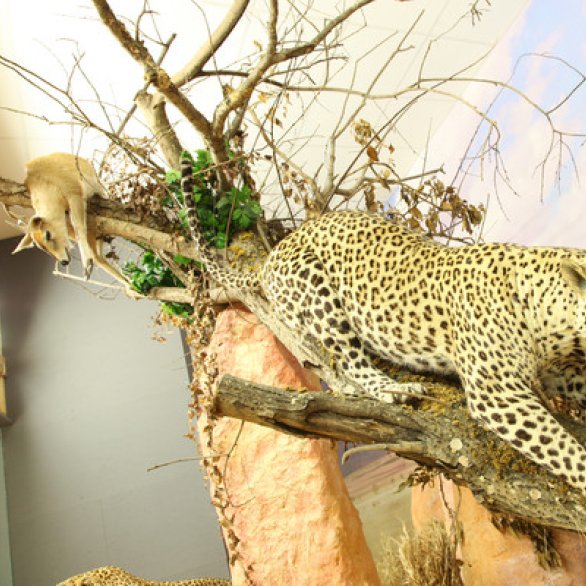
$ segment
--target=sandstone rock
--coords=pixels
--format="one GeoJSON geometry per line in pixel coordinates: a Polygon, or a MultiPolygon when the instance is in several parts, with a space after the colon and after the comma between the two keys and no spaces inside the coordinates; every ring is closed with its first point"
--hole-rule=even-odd
{"type": "MultiPolygon", "coordinates": [[[[252,564],[255,584],[270,586],[361,586],[376,586],[380,584],[372,557],[365,541],[359,516],[348,495],[338,464],[336,446],[332,441],[299,439],[262,427],[227,418],[218,421],[214,433],[214,444],[216,453],[227,453],[232,450],[225,475],[234,517],[233,527],[241,543],[240,549],[244,563],[252,564]]],[[[231,308],[220,313],[210,348],[216,355],[220,373],[229,373],[242,378],[274,386],[319,389],[319,381],[302,368],[293,357],[253,315],[240,308],[231,308]]],[[[237,563],[232,570],[233,585],[245,585],[241,567],[237,563]]]]}
{"type": "Polygon", "coordinates": [[[466,586],[580,586],[586,583],[586,540],[577,534],[566,531],[556,530],[554,536],[556,547],[562,558],[563,567],[559,569],[545,569],[540,566],[531,541],[526,537],[518,537],[509,532],[502,533],[491,523],[490,514],[474,497],[468,489],[456,486],[443,478],[441,491],[438,479],[433,487],[413,488],[412,515],[415,528],[419,528],[429,520],[438,519],[450,524],[450,515],[448,507],[458,512],[458,520],[462,525],[464,536],[461,547],[462,575],[466,586]]]}

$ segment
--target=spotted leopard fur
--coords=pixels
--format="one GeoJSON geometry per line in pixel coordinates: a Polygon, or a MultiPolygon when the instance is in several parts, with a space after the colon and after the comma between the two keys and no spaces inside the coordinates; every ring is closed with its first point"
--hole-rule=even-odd
{"type": "Polygon", "coordinates": [[[159,582],[144,580],[133,575],[118,567],[110,566],[105,566],[73,577],[58,584],[57,586],[228,586],[231,584],[230,580],[213,578],[203,578],[184,580],[169,582],[159,582]]]}
{"type": "MultiPolygon", "coordinates": [[[[379,356],[416,370],[458,375],[472,416],[528,457],[566,480],[573,486],[586,492],[586,450],[557,422],[542,400],[559,395],[582,411],[586,406],[586,252],[580,250],[493,244],[452,247],[441,245],[380,216],[358,212],[334,212],[310,221],[279,243],[271,252],[257,278],[234,279],[230,272],[222,272],[201,242],[200,251],[214,277],[227,286],[258,285],[276,313],[292,330],[310,333],[328,349],[347,374],[374,397],[395,402],[397,383],[374,366],[371,356],[379,356]]],[[[193,212],[190,225],[196,239],[200,230],[193,212]]],[[[183,186],[189,192],[189,180],[183,186]]],[[[184,169],[187,179],[191,170],[184,169]]]]}

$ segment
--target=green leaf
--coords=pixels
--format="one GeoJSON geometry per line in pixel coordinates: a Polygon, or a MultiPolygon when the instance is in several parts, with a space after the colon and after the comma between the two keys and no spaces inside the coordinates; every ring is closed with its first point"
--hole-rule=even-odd
{"type": "Polygon", "coordinates": [[[212,157],[210,152],[204,149],[200,149],[196,151],[197,157],[195,161],[196,169],[201,170],[212,165],[213,161],[212,157]]]}
{"type": "Polygon", "coordinates": [[[214,237],[213,243],[216,248],[222,249],[226,247],[227,242],[226,238],[226,234],[221,232],[217,234],[216,233],[215,239],[214,237]]]}
{"type": "Polygon", "coordinates": [[[238,197],[239,201],[244,202],[242,203],[249,201],[251,197],[251,193],[250,189],[247,185],[243,185],[239,191],[238,197]]]}
{"type": "Polygon", "coordinates": [[[243,229],[247,229],[250,226],[251,222],[249,218],[244,211],[240,211],[242,212],[239,214],[237,223],[239,228],[245,230],[243,229]]]}
{"type": "Polygon", "coordinates": [[[211,210],[207,209],[199,209],[199,217],[202,224],[203,228],[217,227],[218,223],[216,218],[211,210]]]}
{"type": "Polygon", "coordinates": [[[251,200],[248,205],[249,205],[249,208],[257,217],[261,215],[262,209],[259,202],[255,200],[251,200]]]}
{"type": "Polygon", "coordinates": [[[233,202],[232,201],[229,196],[225,195],[221,197],[217,203],[217,208],[220,209],[226,206],[231,206],[233,202]]]}
{"type": "Polygon", "coordinates": [[[181,172],[175,169],[171,169],[166,172],[165,177],[165,181],[168,185],[171,184],[180,182],[181,178],[181,172]]]}
{"type": "Polygon", "coordinates": [[[182,159],[187,158],[193,162],[193,160],[194,160],[192,155],[189,151],[183,150],[181,153],[180,158],[182,159]]]}
{"type": "Polygon", "coordinates": [[[163,302],[161,305],[161,309],[166,313],[170,315],[174,315],[185,318],[189,318],[192,314],[193,310],[191,306],[187,304],[176,303],[163,302]]]}
{"type": "Polygon", "coordinates": [[[182,266],[189,265],[192,263],[192,259],[189,258],[178,254],[173,257],[174,262],[182,266]]]}
{"type": "Polygon", "coordinates": [[[183,228],[187,230],[189,229],[189,225],[187,219],[187,211],[184,207],[178,211],[177,215],[180,223],[183,228]]]}

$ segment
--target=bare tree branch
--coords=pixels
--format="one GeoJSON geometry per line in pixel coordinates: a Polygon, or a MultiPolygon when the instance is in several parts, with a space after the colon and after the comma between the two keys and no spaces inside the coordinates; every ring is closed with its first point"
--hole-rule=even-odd
{"type": "Polygon", "coordinates": [[[179,88],[198,76],[199,76],[203,68],[232,32],[242,17],[249,4],[250,0],[234,0],[234,2],[227,12],[223,20],[213,33],[201,46],[188,62],[176,73],[171,77],[171,82],[179,88]]]}
{"type": "Polygon", "coordinates": [[[277,51],[278,40],[277,35],[278,0],[271,0],[269,4],[269,21],[267,25],[268,44],[257,64],[248,74],[245,80],[234,90],[230,92],[216,110],[213,121],[213,127],[216,134],[223,132],[225,122],[229,114],[243,105],[271,67],[292,59],[310,54],[322,42],[339,26],[355,13],[374,0],[360,0],[342,12],[335,18],[330,21],[314,36],[312,40],[305,43],[298,44],[291,48],[277,51]]]}
{"type": "Polygon", "coordinates": [[[150,82],[171,102],[202,136],[212,151],[217,162],[223,162],[227,160],[227,156],[222,136],[216,136],[213,131],[211,123],[204,116],[171,80],[165,70],[159,67],[144,45],[132,37],[124,25],[115,15],[106,0],[93,0],[94,5],[101,19],[126,51],[139,63],[145,68],[145,78],[150,82]]]}
{"type": "Polygon", "coordinates": [[[282,51],[277,56],[276,64],[284,61],[309,54],[322,42],[323,42],[332,31],[350,18],[353,14],[357,12],[375,0],[359,0],[348,8],[340,13],[337,17],[328,22],[326,26],[314,36],[312,40],[282,51]]]}
{"type": "Polygon", "coordinates": [[[266,72],[275,62],[275,58],[277,42],[278,0],[269,0],[269,20],[267,24],[267,33],[268,41],[267,46],[257,65],[251,70],[244,81],[235,90],[228,92],[224,99],[218,106],[215,111],[212,124],[213,132],[217,135],[223,135],[225,122],[229,114],[243,105],[250,96],[266,72]]]}
{"type": "MultiPolygon", "coordinates": [[[[174,33],[163,46],[163,49],[159,57],[156,62],[157,66],[160,66],[172,44],[176,37],[174,33]]],[[[131,119],[136,109],[136,103],[128,112],[124,118],[121,122],[117,129],[117,134],[120,134],[124,129],[129,120],[131,119]]],[[[151,81],[147,81],[144,85],[142,89],[138,92],[139,94],[147,91],[151,81]]]]}

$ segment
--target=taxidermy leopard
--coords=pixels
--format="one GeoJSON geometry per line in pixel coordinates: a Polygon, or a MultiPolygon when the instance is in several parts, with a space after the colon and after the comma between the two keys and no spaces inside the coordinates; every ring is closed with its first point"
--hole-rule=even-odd
{"type": "Polygon", "coordinates": [[[198,251],[212,277],[228,288],[255,288],[268,299],[276,315],[294,331],[309,333],[329,350],[337,364],[372,397],[392,402],[400,399],[396,391],[404,388],[374,366],[371,357],[375,355],[415,370],[457,375],[462,384],[470,414],[516,449],[586,493],[586,450],[560,425],[544,405],[542,399],[559,395],[582,411],[586,406],[586,252],[573,249],[517,246],[505,243],[447,247],[380,216],[361,212],[332,212],[307,222],[281,242],[270,253],[258,275],[234,275],[219,266],[203,238],[193,202],[191,164],[186,160],[181,164],[188,220],[198,251]]]}
{"type": "Polygon", "coordinates": [[[144,580],[133,575],[120,568],[112,566],[105,566],[73,577],[58,584],[57,586],[229,586],[231,582],[227,579],[203,578],[185,580],[170,582],[159,582],[144,580]]]}

